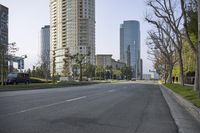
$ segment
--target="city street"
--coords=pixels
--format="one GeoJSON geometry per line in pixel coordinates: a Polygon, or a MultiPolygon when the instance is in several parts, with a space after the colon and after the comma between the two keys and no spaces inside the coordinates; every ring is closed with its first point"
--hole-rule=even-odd
{"type": "Polygon", "coordinates": [[[54,89],[36,90],[26,91],[4,92],[0,92],[0,133],[74,133],[162,133],[177,133],[177,128],[170,114],[169,109],[163,97],[158,85],[154,84],[145,84],[129,82],[128,83],[106,84],[102,84],[86,86],[54,89]]]}
{"type": "Polygon", "coordinates": [[[0,127],[0,133],[200,133],[200,37],[200,0],[191,0],[190,2],[182,0],[128,0],[124,1],[108,0],[32,0],[34,1],[1,0],[0,5],[0,127]]]}

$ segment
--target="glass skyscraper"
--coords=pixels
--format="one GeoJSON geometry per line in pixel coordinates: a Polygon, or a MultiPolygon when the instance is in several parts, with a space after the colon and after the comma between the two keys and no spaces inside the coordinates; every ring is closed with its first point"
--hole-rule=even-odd
{"type": "Polygon", "coordinates": [[[50,27],[51,26],[47,25],[41,28],[41,56],[40,54],[41,58],[41,61],[43,65],[48,66],[49,69],[50,63],[50,27]]]}
{"type": "Polygon", "coordinates": [[[138,78],[139,75],[141,75],[140,65],[140,24],[138,21],[132,20],[128,20],[130,21],[124,21],[122,25],[121,23],[120,30],[120,61],[125,63],[132,68],[133,74],[133,78],[138,78]]]}

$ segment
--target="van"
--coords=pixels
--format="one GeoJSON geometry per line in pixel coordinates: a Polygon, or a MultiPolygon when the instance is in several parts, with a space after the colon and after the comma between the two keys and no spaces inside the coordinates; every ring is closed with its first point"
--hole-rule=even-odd
{"type": "Polygon", "coordinates": [[[7,79],[6,83],[9,84],[15,84],[22,83],[29,84],[30,82],[30,78],[28,73],[9,73],[7,77],[7,79]]]}

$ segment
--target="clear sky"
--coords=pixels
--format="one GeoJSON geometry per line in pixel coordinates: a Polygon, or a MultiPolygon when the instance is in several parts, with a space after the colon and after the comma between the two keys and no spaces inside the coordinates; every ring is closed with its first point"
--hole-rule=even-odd
{"type": "MultiPolygon", "coordinates": [[[[119,32],[120,24],[125,20],[136,20],[140,21],[141,29],[141,58],[143,59],[144,73],[147,73],[149,69],[153,69],[152,64],[147,58],[147,48],[145,44],[147,33],[149,26],[144,20],[145,15],[146,13],[146,9],[145,0],[96,0],[96,54],[113,54],[113,59],[119,59],[119,45],[120,47],[119,38],[119,32]]],[[[39,59],[40,49],[40,29],[45,25],[49,25],[49,0],[1,0],[0,3],[1,4],[9,8],[9,42],[16,42],[19,50],[15,55],[20,55],[27,54],[28,58],[25,61],[25,68],[32,68],[33,65],[36,65],[39,59]]]]}

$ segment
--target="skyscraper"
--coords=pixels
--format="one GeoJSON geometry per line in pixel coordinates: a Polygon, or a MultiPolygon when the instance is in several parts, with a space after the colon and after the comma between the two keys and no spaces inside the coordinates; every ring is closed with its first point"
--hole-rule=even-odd
{"type": "Polygon", "coordinates": [[[74,55],[78,53],[81,54],[86,54],[90,53],[90,57],[88,57],[88,63],[95,65],[95,0],[50,0],[50,40],[51,48],[50,46],[51,52],[51,66],[53,66],[53,61],[55,61],[55,71],[60,75],[62,75],[63,67],[64,63],[63,60],[65,58],[65,54],[67,51],[70,55],[74,55]]]}
{"type": "Polygon", "coordinates": [[[125,63],[132,68],[133,74],[133,78],[137,78],[140,74],[139,74],[141,70],[140,69],[140,23],[138,21],[132,20],[128,20],[130,21],[124,21],[124,22],[120,27],[120,61],[125,63]]]}
{"type": "Polygon", "coordinates": [[[7,45],[8,43],[8,8],[0,4],[0,45],[7,45]]]}
{"type": "Polygon", "coordinates": [[[6,57],[8,46],[8,8],[0,4],[0,73],[1,83],[4,83],[1,81],[5,81],[5,78],[8,71],[8,63],[5,57],[6,57]]]}
{"type": "Polygon", "coordinates": [[[41,54],[41,59],[42,65],[45,65],[48,69],[50,65],[50,27],[51,26],[47,25],[41,28],[41,35],[40,33],[41,37],[40,36],[41,40],[41,51],[40,56],[41,54]]]}

